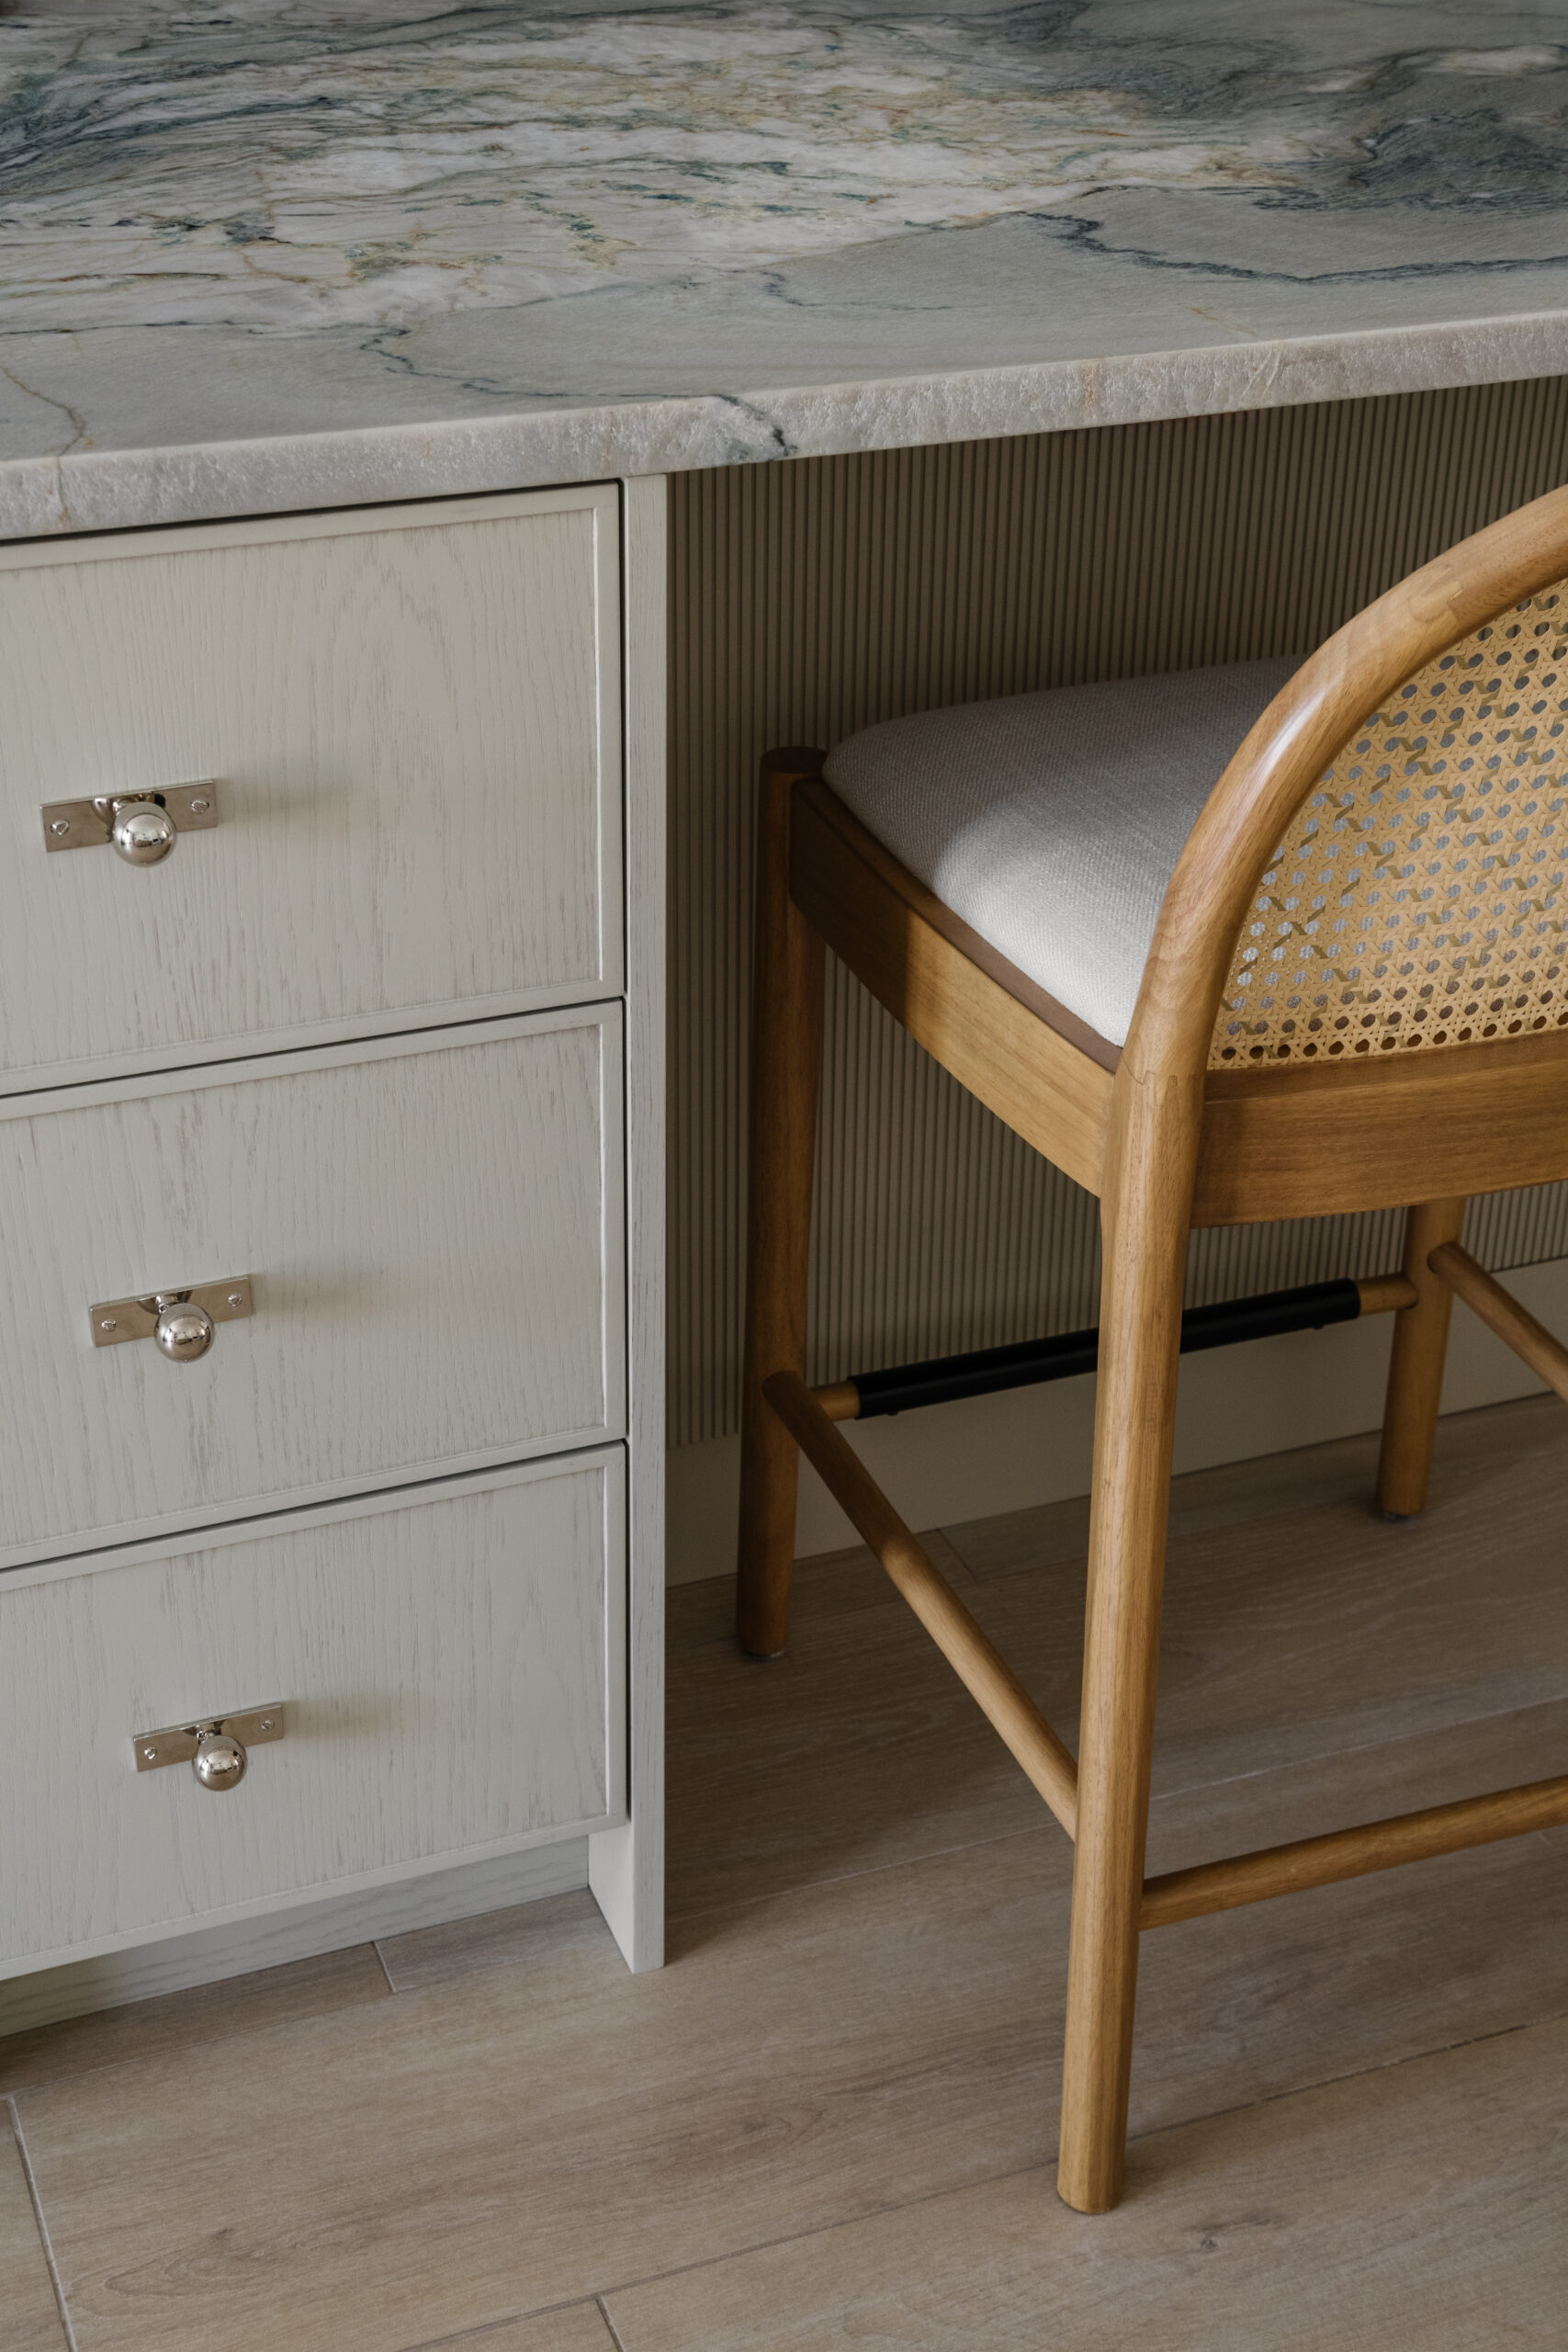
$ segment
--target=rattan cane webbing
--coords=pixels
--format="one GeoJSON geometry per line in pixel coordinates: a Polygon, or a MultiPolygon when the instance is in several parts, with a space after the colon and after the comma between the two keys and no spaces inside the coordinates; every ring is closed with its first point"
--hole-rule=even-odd
{"type": "Polygon", "coordinates": [[[1361,725],[1300,808],[1267,872],[1233,959],[1211,1048],[1211,1068],[1453,1046],[1568,1024],[1564,887],[1568,855],[1568,581],[1502,615],[1416,673],[1361,725]]]}

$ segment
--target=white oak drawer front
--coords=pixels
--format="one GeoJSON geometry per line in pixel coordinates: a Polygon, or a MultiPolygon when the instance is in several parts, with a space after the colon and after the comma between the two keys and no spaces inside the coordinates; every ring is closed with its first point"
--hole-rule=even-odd
{"type": "Polygon", "coordinates": [[[618,495],[612,486],[0,548],[0,800],[6,847],[0,860],[0,1090],[210,1057],[226,1048],[304,1043],[615,993],[622,978],[618,495]],[[164,793],[198,783],[211,806],[155,865],[134,865],[106,845],[102,821],[41,813],[58,804],[164,793]]]}
{"type": "Polygon", "coordinates": [[[624,1468],[618,1447],[304,1515],[299,1524],[243,1527],[161,1556],[85,1572],[22,1571],[0,1582],[0,1977],[215,1919],[597,1827],[624,1815],[624,1468]],[[284,1737],[252,1748],[243,1781],[218,1792],[202,1788],[186,1762],[138,1771],[134,1736],[283,1701],[284,1737]]]}
{"type": "Polygon", "coordinates": [[[6,1431],[6,1475],[0,1486],[0,1560],[10,1564],[275,1508],[621,1435],[625,1412],[620,1010],[611,1005],[254,1060],[0,1102],[0,1406],[6,1431]],[[170,1362],[149,1337],[96,1345],[92,1307],[232,1281],[247,1277],[249,1317],[219,1322],[198,1362],[170,1362]]]}

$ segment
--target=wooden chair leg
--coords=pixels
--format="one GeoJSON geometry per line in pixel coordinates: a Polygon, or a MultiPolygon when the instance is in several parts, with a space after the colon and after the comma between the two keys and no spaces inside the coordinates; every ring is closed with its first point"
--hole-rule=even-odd
{"type": "Polygon", "coordinates": [[[1078,1750],[1078,1792],[1058,2188],[1066,2203],[1086,2213],[1108,2211],[1120,2198],[1123,2171],[1164,1568],[1190,1183],[1183,1170],[1184,1125],[1148,1116],[1122,1156],[1125,1175],[1107,1194],[1083,1698],[1078,1750]],[[1169,1159],[1160,1166],[1162,1125],[1169,1159]]]}
{"type": "Polygon", "coordinates": [[[1386,1398],[1377,1488],[1378,1505],[1390,1519],[1418,1515],[1426,1507],[1453,1296],[1449,1285],[1428,1268],[1429,1254],[1441,1244],[1459,1240],[1467,1203],[1462,1197],[1411,1206],[1406,1216],[1404,1270],[1417,1291],[1416,1303],[1396,1314],[1386,1398]]]}
{"type": "Polygon", "coordinates": [[[798,1444],[761,1395],[761,1381],[780,1369],[803,1374],[815,1144],[822,1043],[825,947],[789,896],[789,829],[793,786],[819,766],[819,755],[780,753],[763,761],[760,805],[751,1063],[751,1108],[737,1625],[741,1646],[755,1657],[777,1657],[787,1643],[798,1471],[798,1444]]]}

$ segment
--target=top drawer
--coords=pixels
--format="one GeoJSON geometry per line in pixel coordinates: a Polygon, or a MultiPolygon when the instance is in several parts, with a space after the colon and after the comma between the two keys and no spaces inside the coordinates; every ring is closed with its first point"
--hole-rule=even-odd
{"type": "Polygon", "coordinates": [[[620,987],[620,750],[617,492],[611,486],[0,548],[0,799],[6,846],[0,871],[0,1091],[204,1057],[240,1040],[272,1047],[577,1000],[620,987]],[[138,867],[105,845],[49,853],[40,808],[49,803],[162,791],[210,782],[217,828],[182,831],[161,863],[138,867]]]}

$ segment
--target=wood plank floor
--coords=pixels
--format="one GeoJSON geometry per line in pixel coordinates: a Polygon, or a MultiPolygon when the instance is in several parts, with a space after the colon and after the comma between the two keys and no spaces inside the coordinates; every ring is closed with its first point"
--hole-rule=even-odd
{"type": "MultiPolygon", "coordinates": [[[[940,2352],[1228,2352],[1562,2346],[1568,2291],[1568,1831],[1538,1836],[1153,1934],[1144,1945],[1129,2196],[1117,2215],[1086,2222],[1052,2191],[1070,1850],[873,1563],[855,1553],[803,1570],[793,1651],[772,1668],[736,1656],[722,1586],[671,1593],[671,1965],[630,1978],[587,1895],[573,1894],[0,2041],[0,2086],[17,2137],[0,2133],[0,2352],[753,2352],[871,2344],[940,2352]]],[[[1151,1862],[1160,1868],[1568,1767],[1567,1435],[1555,1400],[1529,1400],[1447,1423],[1432,1511],[1415,1527],[1385,1527],[1367,1508],[1373,1442],[1356,1441],[1181,1480],[1175,1494],[1151,1862]]],[[[1082,1599],[1082,1508],[1071,1504],[942,1531],[932,1547],[1062,1729],[1072,1732],[1082,1599]]]]}

